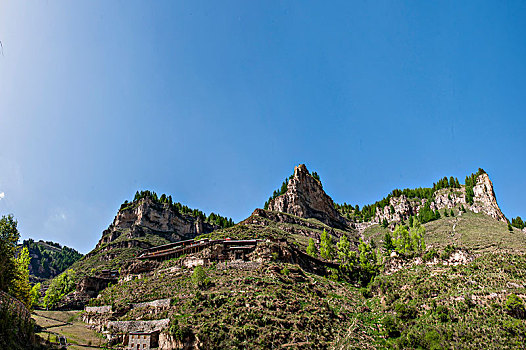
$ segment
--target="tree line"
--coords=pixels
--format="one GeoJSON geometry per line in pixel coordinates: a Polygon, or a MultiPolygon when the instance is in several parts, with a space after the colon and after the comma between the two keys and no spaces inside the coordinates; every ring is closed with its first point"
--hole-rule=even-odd
{"type": "MultiPolygon", "coordinates": [[[[373,277],[377,275],[382,264],[382,254],[381,250],[372,239],[367,243],[360,238],[357,251],[352,249],[350,241],[346,235],[342,235],[338,242],[334,243],[332,236],[324,229],[320,238],[319,246],[317,246],[313,238],[309,238],[308,245],[305,252],[312,257],[338,262],[339,266],[338,271],[332,271],[331,277],[335,279],[342,279],[359,280],[363,285],[367,285],[373,277]]],[[[402,225],[398,225],[395,229],[393,233],[389,232],[385,233],[383,241],[383,254],[388,256],[393,252],[405,257],[410,257],[421,255],[426,251],[426,247],[424,239],[425,233],[425,227],[417,220],[413,220],[410,226],[402,225]]]]}
{"type": "Polygon", "coordinates": [[[226,228],[234,226],[234,221],[230,218],[224,217],[218,214],[212,212],[208,217],[205,213],[198,209],[192,209],[187,206],[182,204],[179,202],[173,202],[171,195],[162,194],[160,197],[153,191],[146,190],[144,191],[137,191],[131,204],[126,200],[121,206],[120,210],[124,210],[130,208],[132,204],[136,203],[144,198],[150,198],[154,203],[167,204],[171,208],[181,214],[191,215],[202,220],[202,221],[217,225],[222,228],[226,228]]]}
{"type": "Polygon", "coordinates": [[[274,190],[273,194],[269,198],[264,204],[264,209],[267,210],[269,205],[272,200],[286,193],[288,189],[288,182],[291,178],[292,180],[293,175],[290,176],[284,180],[280,188],[276,190],[274,190]]]}
{"type": "Polygon", "coordinates": [[[520,216],[515,217],[517,218],[512,218],[511,225],[512,226],[522,230],[523,229],[526,227],[526,224],[520,216]]]}

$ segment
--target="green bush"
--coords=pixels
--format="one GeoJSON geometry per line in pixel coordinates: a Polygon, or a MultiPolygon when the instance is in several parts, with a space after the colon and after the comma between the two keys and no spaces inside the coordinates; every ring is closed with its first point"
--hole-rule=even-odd
{"type": "Polygon", "coordinates": [[[173,319],[170,323],[170,326],[168,331],[170,335],[171,335],[177,340],[182,341],[186,338],[190,337],[192,334],[192,332],[190,328],[186,326],[180,326],[177,319],[173,319]]]}
{"type": "Polygon", "coordinates": [[[413,319],[417,317],[417,311],[415,307],[413,306],[404,304],[400,302],[399,302],[395,304],[394,308],[399,318],[405,320],[413,319]]]}
{"type": "Polygon", "coordinates": [[[438,252],[434,249],[432,249],[423,254],[422,258],[424,262],[428,262],[432,260],[436,257],[438,258],[438,252]]]}
{"type": "Polygon", "coordinates": [[[525,319],[526,317],[526,309],[524,303],[521,298],[514,294],[511,294],[507,299],[504,305],[505,310],[510,316],[521,319],[525,319]]]}
{"type": "Polygon", "coordinates": [[[382,323],[385,331],[385,335],[390,338],[396,338],[400,337],[400,330],[399,332],[397,321],[395,317],[387,313],[386,317],[383,318],[382,323]]]}
{"type": "Polygon", "coordinates": [[[436,308],[435,313],[436,315],[439,320],[443,323],[444,323],[449,321],[449,310],[446,306],[440,305],[436,308]]]}
{"type": "Polygon", "coordinates": [[[204,269],[201,265],[195,267],[191,277],[191,279],[195,286],[199,288],[204,288],[208,287],[210,283],[210,279],[208,278],[207,274],[204,269]]]}

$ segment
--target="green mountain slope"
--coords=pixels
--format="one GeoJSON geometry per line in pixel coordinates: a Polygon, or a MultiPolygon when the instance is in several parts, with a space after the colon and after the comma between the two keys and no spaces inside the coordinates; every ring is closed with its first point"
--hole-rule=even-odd
{"type": "Polygon", "coordinates": [[[30,262],[30,277],[33,282],[36,282],[55,277],[64,271],[77,261],[82,258],[83,255],[74,249],[49,241],[45,242],[41,240],[36,243],[33,239],[23,240],[22,246],[28,248],[31,259],[30,262]]]}
{"type": "MultiPolygon", "coordinates": [[[[440,219],[424,224],[426,230],[425,241],[428,248],[441,248],[451,245],[464,248],[473,253],[494,252],[514,252],[520,254],[526,253],[526,233],[516,228],[512,228],[511,233],[506,223],[494,219],[482,213],[475,213],[468,211],[460,215],[457,207],[455,217],[445,217],[442,210],[442,215],[440,219]]],[[[379,244],[383,244],[383,238],[388,229],[381,227],[381,225],[374,225],[367,228],[363,233],[364,237],[368,240],[373,239],[379,244]]]]}

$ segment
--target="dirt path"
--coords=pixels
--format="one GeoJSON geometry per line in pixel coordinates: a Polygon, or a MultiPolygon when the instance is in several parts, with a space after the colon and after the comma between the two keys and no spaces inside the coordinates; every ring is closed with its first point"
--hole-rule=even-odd
{"type": "MultiPolygon", "coordinates": [[[[32,316],[36,323],[43,328],[43,332],[38,334],[47,340],[48,334],[53,333],[65,336],[67,339],[68,345],[68,349],[81,350],[103,348],[104,340],[98,333],[86,327],[88,326],[77,318],[79,317],[80,311],[49,311],[35,310],[32,316]]],[[[52,334],[50,338],[54,338],[52,334]]]]}

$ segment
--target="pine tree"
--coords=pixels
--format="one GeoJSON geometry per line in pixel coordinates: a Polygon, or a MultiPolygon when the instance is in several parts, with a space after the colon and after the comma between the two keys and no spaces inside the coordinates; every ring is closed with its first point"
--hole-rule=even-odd
{"type": "Polygon", "coordinates": [[[309,238],[308,245],[306,250],[307,254],[313,257],[318,257],[318,252],[313,239],[311,238],[309,238]]]}
{"type": "Polygon", "coordinates": [[[455,210],[451,209],[450,214],[451,217],[454,217],[455,216],[454,211],[455,210]]]}
{"type": "Polygon", "coordinates": [[[39,304],[40,295],[41,285],[39,282],[32,287],[30,292],[31,308],[32,309],[36,306],[40,305],[39,304]]]}
{"type": "Polygon", "coordinates": [[[334,245],[332,240],[332,236],[327,233],[325,229],[324,229],[322,234],[321,236],[320,249],[320,253],[321,257],[328,260],[332,260],[334,257],[334,245]]]}
{"type": "Polygon", "coordinates": [[[346,235],[344,233],[337,244],[337,251],[339,263],[343,265],[347,265],[350,249],[350,244],[348,239],[346,235]]]}
{"type": "Polygon", "coordinates": [[[517,218],[512,218],[512,223],[511,221],[512,226],[513,226],[519,229],[524,229],[525,225],[525,224],[521,217],[519,216],[515,217],[517,218]]]}
{"type": "Polygon", "coordinates": [[[383,228],[387,228],[388,227],[388,223],[387,218],[384,218],[382,221],[382,226],[383,228]]]}
{"type": "Polygon", "coordinates": [[[17,227],[17,222],[12,215],[4,216],[0,219],[0,291],[9,292],[12,287],[13,280],[17,277],[17,267],[15,261],[16,246],[20,236],[17,227]]]}
{"type": "Polygon", "coordinates": [[[24,246],[19,252],[15,260],[16,270],[16,276],[13,282],[11,293],[12,295],[26,305],[27,308],[31,308],[31,294],[30,296],[31,287],[29,283],[29,268],[30,258],[28,248],[24,246]]]}
{"type": "Polygon", "coordinates": [[[359,247],[358,245],[359,253],[359,260],[360,264],[361,276],[362,283],[368,283],[371,279],[376,274],[377,270],[377,257],[375,252],[369,244],[366,244],[360,237],[359,247]]]}
{"type": "Polygon", "coordinates": [[[386,232],[384,236],[384,240],[383,245],[385,251],[389,254],[395,247],[393,242],[392,237],[390,232],[386,232]]]}

